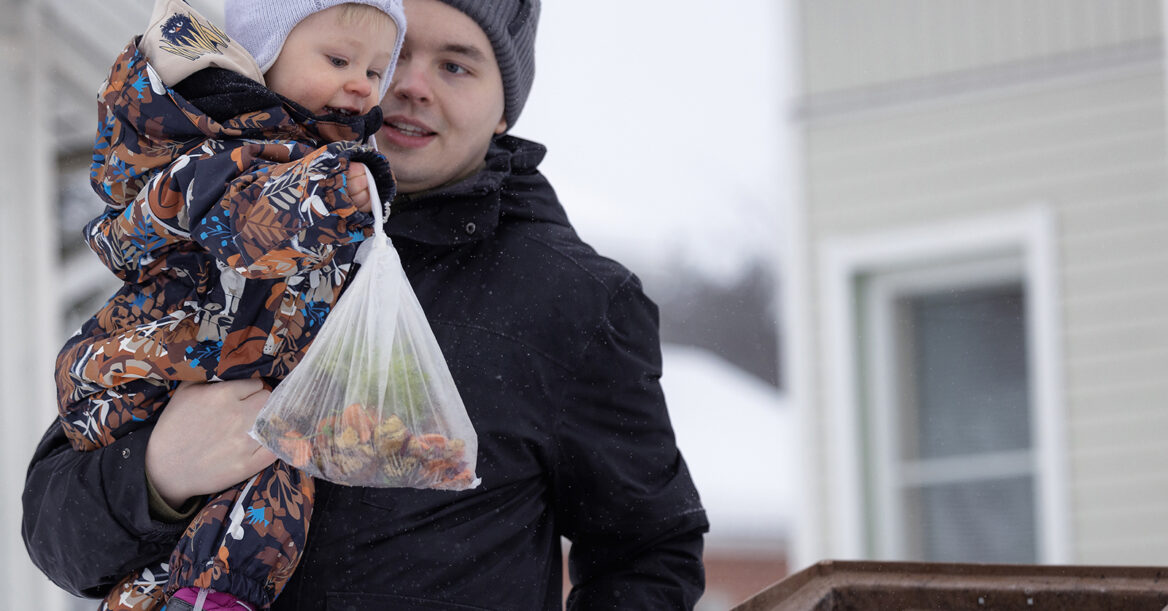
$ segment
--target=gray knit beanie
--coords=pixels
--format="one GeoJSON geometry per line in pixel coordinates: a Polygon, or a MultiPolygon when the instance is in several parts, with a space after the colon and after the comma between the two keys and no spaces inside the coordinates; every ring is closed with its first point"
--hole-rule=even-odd
{"type": "Polygon", "coordinates": [[[228,36],[237,41],[253,56],[261,71],[266,73],[276,60],[291,30],[306,17],[334,6],[350,3],[362,4],[377,8],[391,17],[397,26],[397,36],[394,49],[388,65],[382,73],[380,97],[384,95],[389,86],[406,31],[406,21],[401,0],[226,0],[224,7],[225,29],[228,36]]]}
{"type": "Polygon", "coordinates": [[[514,126],[530,92],[535,72],[534,46],[540,10],[540,0],[440,0],[467,15],[479,25],[491,43],[501,71],[505,100],[505,118],[509,128],[514,126]]]}

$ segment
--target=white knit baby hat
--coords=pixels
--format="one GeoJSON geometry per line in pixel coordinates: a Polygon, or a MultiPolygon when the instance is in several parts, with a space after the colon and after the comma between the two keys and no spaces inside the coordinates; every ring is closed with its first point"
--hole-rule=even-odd
{"type": "Polygon", "coordinates": [[[254,57],[262,72],[266,72],[274,63],[292,29],[306,17],[334,6],[351,3],[368,5],[377,8],[391,17],[397,25],[397,36],[392,56],[381,81],[380,99],[388,89],[402,44],[406,28],[406,21],[401,0],[226,0],[224,9],[225,19],[225,29],[228,36],[237,41],[254,57]]]}

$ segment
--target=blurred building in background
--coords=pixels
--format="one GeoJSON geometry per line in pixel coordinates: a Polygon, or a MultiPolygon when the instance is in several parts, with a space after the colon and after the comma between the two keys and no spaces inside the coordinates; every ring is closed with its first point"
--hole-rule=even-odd
{"type": "Polygon", "coordinates": [[[822,558],[1025,563],[1168,564],[1168,212],[1164,24],[1160,0],[1080,1],[1054,0],[801,0],[794,21],[801,88],[796,116],[801,177],[788,235],[793,241],[787,272],[790,398],[805,416],[805,496],[792,571],[822,558]]]}
{"type": "Polygon", "coordinates": [[[0,193],[0,293],[0,392],[6,405],[0,435],[0,597],[0,609],[41,608],[59,610],[64,600],[29,562],[20,537],[21,494],[24,472],[37,439],[51,419],[55,397],[52,369],[56,341],[60,337],[54,286],[59,283],[52,182],[54,177],[54,147],[49,120],[50,88],[46,74],[53,62],[38,42],[47,31],[39,5],[31,0],[0,0],[0,111],[5,118],[4,141],[0,149],[3,183],[0,193]]]}

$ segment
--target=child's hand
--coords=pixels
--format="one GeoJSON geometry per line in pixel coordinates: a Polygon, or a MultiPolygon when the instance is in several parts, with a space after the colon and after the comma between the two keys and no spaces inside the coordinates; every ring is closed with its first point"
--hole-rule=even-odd
{"type": "Polygon", "coordinates": [[[352,200],[358,209],[363,212],[368,213],[372,212],[372,204],[364,164],[356,162],[350,164],[350,167],[346,174],[347,180],[347,190],[352,200]]]}

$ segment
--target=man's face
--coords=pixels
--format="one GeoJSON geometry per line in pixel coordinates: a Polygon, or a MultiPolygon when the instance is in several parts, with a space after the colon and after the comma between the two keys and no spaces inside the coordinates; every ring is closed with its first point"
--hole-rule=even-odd
{"type": "Polygon", "coordinates": [[[506,131],[502,78],[489,40],[476,23],[463,13],[438,0],[405,0],[404,9],[409,24],[392,83],[381,105],[386,120],[377,136],[379,146],[389,159],[397,179],[399,193],[414,193],[457,181],[474,173],[484,160],[492,136],[506,131]]]}
{"type": "Polygon", "coordinates": [[[334,6],[305,18],[291,30],[279,55],[265,75],[265,81],[270,89],[300,104],[315,114],[339,113],[355,115],[367,113],[377,104],[383,75],[392,55],[397,32],[392,18],[377,11],[369,11],[369,18],[359,20],[342,18],[342,6],[334,6]]]}

